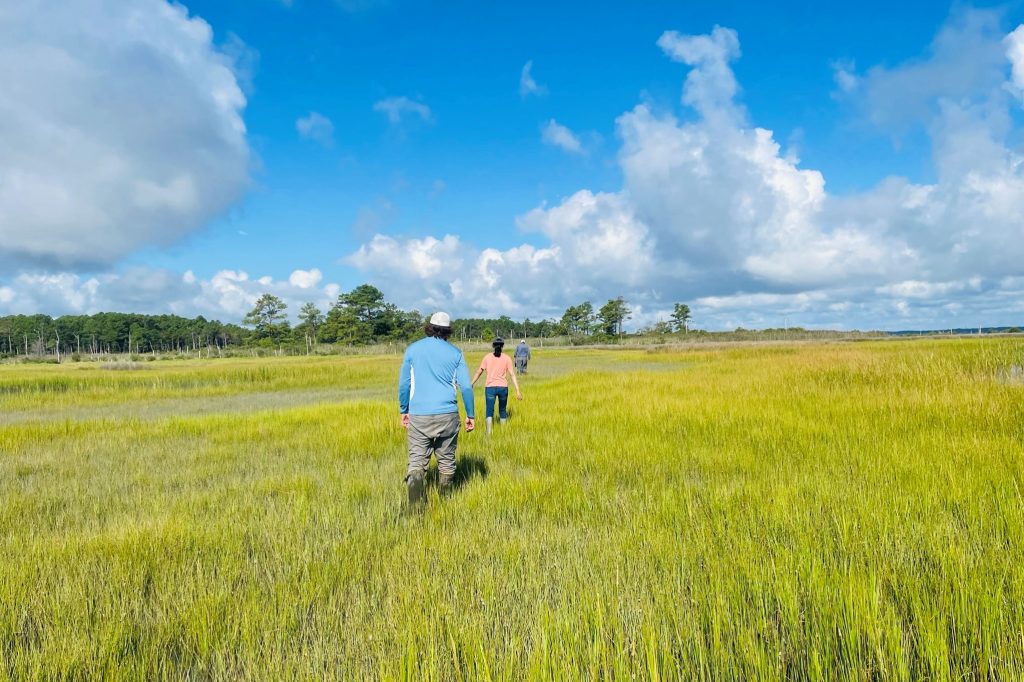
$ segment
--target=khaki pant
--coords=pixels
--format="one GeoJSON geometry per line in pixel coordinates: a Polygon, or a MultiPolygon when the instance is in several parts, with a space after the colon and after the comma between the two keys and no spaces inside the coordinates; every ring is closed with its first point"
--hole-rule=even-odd
{"type": "Polygon", "coordinates": [[[459,413],[441,414],[443,415],[410,415],[407,433],[409,456],[406,483],[422,480],[426,473],[432,452],[436,452],[439,474],[442,483],[449,481],[454,477],[456,470],[456,452],[460,423],[459,413]]]}

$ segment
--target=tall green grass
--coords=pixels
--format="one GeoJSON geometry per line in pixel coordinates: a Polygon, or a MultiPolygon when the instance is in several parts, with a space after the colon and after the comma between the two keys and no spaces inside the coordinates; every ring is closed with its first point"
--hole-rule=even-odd
{"type": "Polygon", "coordinates": [[[258,392],[334,387],[356,388],[379,387],[381,379],[396,361],[393,357],[377,356],[357,358],[277,358],[207,361],[127,363],[128,369],[93,363],[54,365],[11,365],[0,368],[0,409],[13,412],[72,407],[92,407],[164,399],[202,398],[258,392]]]}
{"type": "Polygon", "coordinates": [[[164,365],[134,372],[22,367],[0,369],[0,399],[5,410],[53,410],[55,414],[0,427],[0,679],[258,679],[1020,679],[1024,674],[1024,387],[1005,380],[1005,368],[1024,362],[1024,345],[1011,339],[749,346],[689,351],[564,351],[537,353],[508,425],[460,439],[460,489],[443,503],[434,493],[423,516],[402,516],[404,443],[393,400],[356,398],[247,413],[219,411],[211,396],[295,391],[318,387],[394,389],[397,358],[285,359],[164,365]],[[162,412],[144,419],[97,416],[94,407],[158,401],[162,412]],[[211,400],[209,414],[175,414],[168,399],[177,393],[182,402],[211,400]]]}

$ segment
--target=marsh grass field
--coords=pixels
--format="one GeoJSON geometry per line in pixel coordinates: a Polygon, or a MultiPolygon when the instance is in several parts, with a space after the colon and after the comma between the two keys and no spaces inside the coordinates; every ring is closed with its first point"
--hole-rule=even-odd
{"type": "Polygon", "coordinates": [[[1014,680],[1024,678],[1024,390],[1009,369],[1024,362],[1024,343],[1009,338],[729,346],[670,350],[564,350],[537,352],[508,425],[461,436],[459,487],[449,500],[432,493],[423,515],[403,516],[405,451],[395,395],[399,356],[151,362],[121,372],[92,364],[0,366],[0,679],[385,679],[428,680],[598,679],[705,679],[1014,680]]]}

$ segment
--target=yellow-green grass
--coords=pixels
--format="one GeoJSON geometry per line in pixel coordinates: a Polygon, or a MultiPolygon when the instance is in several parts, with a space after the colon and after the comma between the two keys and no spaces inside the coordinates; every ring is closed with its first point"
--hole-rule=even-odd
{"type": "Polygon", "coordinates": [[[423,515],[402,516],[405,451],[394,398],[398,357],[236,360],[160,364],[122,372],[80,366],[0,367],[0,679],[269,679],[1020,679],[1024,674],[1024,387],[1013,382],[1006,368],[1024,362],[1024,344],[1008,339],[754,346],[694,350],[537,352],[509,424],[460,438],[460,489],[444,502],[433,493],[423,515]]]}

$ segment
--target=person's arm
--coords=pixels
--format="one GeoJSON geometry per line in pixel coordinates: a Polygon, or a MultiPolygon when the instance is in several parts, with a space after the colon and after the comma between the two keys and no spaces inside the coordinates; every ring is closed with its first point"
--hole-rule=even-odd
{"type": "Polygon", "coordinates": [[[516,396],[518,400],[522,400],[523,396],[519,386],[516,374],[512,363],[510,361],[508,369],[508,372],[515,388],[516,392],[516,396]]]}
{"type": "Polygon", "coordinates": [[[467,432],[472,431],[475,427],[475,403],[472,382],[470,382],[468,370],[464,357],[460,354],[458,364],[456,368],[456,381],[462,394],[463,403],[466,411],[465,427],[467,432]]]}
{"type": "Polygon", "coordinates": [[[400,372],[399,385],[399,402],[401,418],[401,425],[408,428],[409,418],[409,410],[411,379],[411,363],[408,352],[406,350],[400,372]]]}
{"type": "Polygon", "coordinates": [[[474,376],[472,380],[471,385],[474,387],[476,382],[484,372],[485,371],[483,366],[481,366],[478,370],[474,376]]]}

